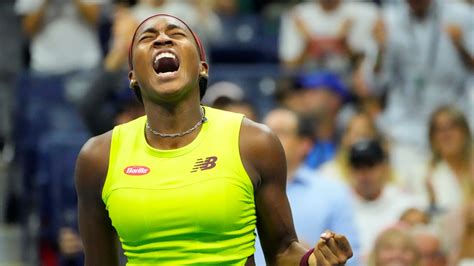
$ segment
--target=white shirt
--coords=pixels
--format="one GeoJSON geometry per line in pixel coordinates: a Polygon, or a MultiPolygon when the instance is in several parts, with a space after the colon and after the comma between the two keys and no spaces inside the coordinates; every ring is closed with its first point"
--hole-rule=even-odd
{"type": "MultiPolygon", "coordinates": [[[[98,65],[102,58],[97,30],[85,20],[75,6],[74,1],[54,0],[48,5],[39,30],[32,38],[30,47],[31,55],[31,66],[34,71],[49,74],[58,74],[65,73],[76,70],[90,69],[98,65]]],[[[40,9],[44,0],[17,0],[15,4],[15,9],[18,14],[23,15],[29,14],[40,9]]],[[[110,0],[80,0],[85,3],[91,3],[104,4],[110,0]]]]}
{"type": "Polygon", "coordinates": [[[457,51],[450,38],[445,31],[446,26],[453,23],[461,26],[464,38],[465,46],[474,55],[474,17],[469,9],[463,4],[451,1],[433,0],[428,16],[422,21],[417,20],[410,15],[408,7],[404,4],[387,10],[385,18],[388,34],[387,46],[385,52],[383,69],[380,74],[375,76],[375,88],[382,90],[386,89],[388,93],[388,99],[387,106],[379,122],[386,134],[397,143],[417,146],[423,148],[427,146],[427,125],[430,114],[438,107],[444,104],[452,104],[464,107],[468,93],[466,83],[470,74],[463,64],[457,51]]]}
{"type": "MultiPolygon", "coordinates": [[[[446,162],[442,161],[438,163],[432,171],[432,181],[433,189],[435,194],[437,207],[443,212],[452,211],[461,208],[464,201],[464,193],[458,178],[446,162]]],[[[423,200],[425,205],[429,205],[429,198],[427,190],[426,182],[428,167],[428,162],[424,166],[420,166],[418,169],[414,168],[415,171],[409,176],[407,176],[407,182],[405,186],[411,189],[412,192],[419,196],[423,200]]]]}
{"type": "Polygon", "coordinates": [[[377,16],[376,7],[369,3],[359,2],[344,2],[335,10],[329,13],[323,10],[319,4],[312,1],[298,4],[291,10],[282,16],[279,38],[279,54],[280,60],[287,61],[291,61],[297,59],[303,52],[306,45],[306,41],[303,35],[299,31],[293,16],[299,17],[311,34],[320,37],[336,37],[342,26],[347,20],[351,20],[353,24],[349,34],[349,43],[352,48],[359,51],[366,47],[368,42],[372,42],[371,33],[372,28],[377,16]]]}
{"type": "Polygon", "coordinates": [[[353,191],[354,208],[355,218],[361,245],[361,253],[364,259],[366,258],[372,249],[377,236],[384,230],[398,222],[402,213],[406,210],[412,207],[419,207],[419,205],[412,197],[393,185],[386,185],[382,193],[379,198],[373,201],[366,201],[353,191]]]}

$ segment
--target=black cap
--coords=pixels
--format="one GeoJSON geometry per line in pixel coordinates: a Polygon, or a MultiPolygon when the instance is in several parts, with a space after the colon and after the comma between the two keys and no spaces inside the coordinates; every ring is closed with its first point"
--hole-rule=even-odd
{"type": "Polygon", "coordinates": [[[386,155],[379,141],[371,139],[367,140],[361,140],[352,145],[349,152],[349,163],[353,168],[371,167],[376,165],[384,161],[386,157],[386,155]]]}

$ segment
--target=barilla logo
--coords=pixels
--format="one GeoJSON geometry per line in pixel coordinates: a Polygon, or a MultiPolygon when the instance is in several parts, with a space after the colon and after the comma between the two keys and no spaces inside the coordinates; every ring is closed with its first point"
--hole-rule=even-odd
{"type": "Polygon", "coordinates": [[[198,170],[202,171],[214,168],[216,166],[216,162],[218,158],[215,156],[211,156],[204,159],[201,158],[197,159],[197,160],[193,167],[191,171],[191,173],[197,172],[198,170]]]}
{"type": "Polygon", "coordinates": [[[128,175],[145,175],[149,173],[150,171],[150,169],[148,167],[144,166],[129,166],[124,169],[124,173],[128,175]]]}

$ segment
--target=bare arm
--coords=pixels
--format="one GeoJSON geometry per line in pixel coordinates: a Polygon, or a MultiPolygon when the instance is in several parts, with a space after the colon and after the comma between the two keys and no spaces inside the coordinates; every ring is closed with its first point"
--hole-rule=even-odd
{"type": "Polygon", "coordinates": [[[378,49],[377,50],[377,54],[376,59],[373,70],[376,73],[380,73],[382,69],[382,66],[384,61],[384,57],[386,45],[387,40],[386,42],[387,36],[386,27],[382,18],[378,18],[378,19],[375,24],[372,32],[373,36],[376,41],[378,49]]]}
{"type": "Polygon", "coordinates": [[[255,200],[257,212],[257,228],[266,260],[269,265],[283,265],[284,258],[290,261],[297,262],[302,257],[306,250],[297,244],[297,238],[292,219],[290,208],[286,194],[286,163],[283,149],[276,136],[263,126],[252,122],[246,119],[242,124],[240,144],[242,157],[246,168],[253,181],[257,186],[255,189],[255,200]],[[288,253],[292,259],[287,256],[281,256],[288,253]],[[290,248],[293,252],[287,252],[290,248]]]}
{"type": "Polygon", "coordinates": [[[474,56],[472,56],[466,47],[463,41],[464,37],[463,34],[462,29],[459,25],[453,24],[446,26],[445,30],[451,39],[456,50],[464,65],[467,69],[472,70],[474,69],[474,56]]]}
{"type": "Polygon", "coordinates": [[[108,157],[110,148],[111,136],[111,131],[90,140],[84,145],[78,157],[76,165],[75,180],[78,199],[78,209],[79,229],[84,244],[85,260],[85,265],[91,266],[100,265],[118,265],[118,242],[116,233],[112,225],[104,204],[101,198],[101,193],[107,172],[108,164],[108,157]]]}
{"type": "Polygon", "coordinates": [[[38,10],[31,13],[27,14],[22,17],[22,28],[24,33],[29,37],[31,37],[35,35],[41,27],[43,22],[43,17],[49,4],[50,0],[45,0],[41,6],[38,10]]]}
{"type": "Polygon", "coordinates": [[[74,2],[80,13],[85,19],[89,23],[94,26],[98,24],[100,15],[101,6],[98,4],[86,4],[84,3],[80,0],[74,0],[74,2]]]}
{"type": "MultiPolygon", "coordinates": [[[[255,187],[255,199],[257,215],[257,228],[266,260],[268,265],[298,265],[301,259],[307,250],[299,244],[294,227],[289,204],[286,194],[286,162],[283,149],[277,137],[264,126],[245,119],[242,125],[240,141],[240,146],[243,163],[252,180],[255,187]]],[[[342,242],[347,242],[344,237],[338,235],[328,241],[321,240],[316,244],[315,253],[319,265],[335,265],[353,256],[348,242],[341,245],[349,249],[347,253],[340,252],[335,254],[333,250],[341,251],[336,247],[342,242]]],[[[315,258],[313,254],[309,261],[315,264],[315,258]]]]}

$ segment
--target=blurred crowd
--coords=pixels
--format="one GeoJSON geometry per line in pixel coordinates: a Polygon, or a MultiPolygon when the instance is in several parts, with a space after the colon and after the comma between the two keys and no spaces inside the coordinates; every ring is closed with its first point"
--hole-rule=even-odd
{"type": "MultiPolygon", "coordinates": [[[[356,254],[348,265],[393,265],[422,266],[474,265],[474,31],[474,2],[467,0],[221,0],[2,0],[0,6],[0,164],[7,172],[7,195],[0,195],[7,204],[1,214],[5,222],[19,224],[23,227],[24,259],[36,265],[82,265],[82,247],[77,227],[74,165],[79,149],[89,137],[100,134],[144,114],[142,107],[128,86],[128,51],[132,34],[140,21],[155,13],[168,13],[182,18],[199,34],[207,51],[210,66],[209,85],[203,104],[226,110],[243,113],[250,119],[266,124],[279,137],[286,154],[288,175],[287,192],[291,205],[296,230],[302,243],[315,243],[324,230],[333,230],[347,235],[356,254]]],[[[258,265],[265,265],[261,249],[257,243],[255,257],[258,265]]]]}

